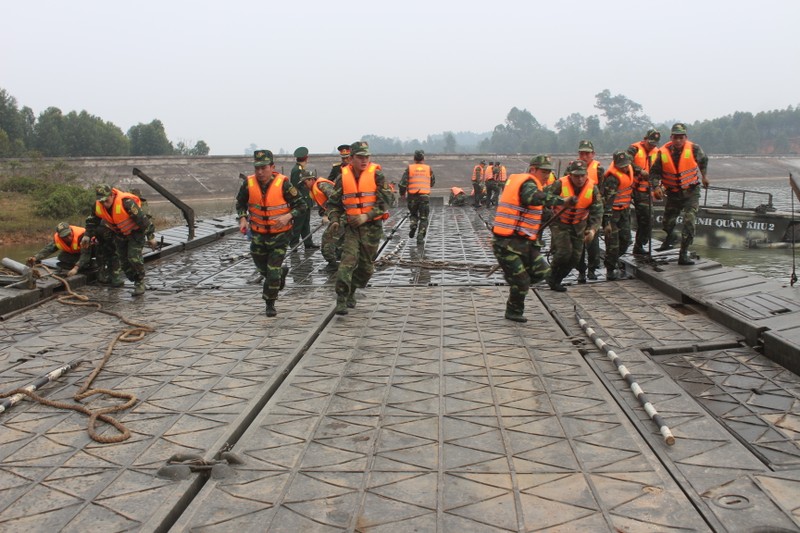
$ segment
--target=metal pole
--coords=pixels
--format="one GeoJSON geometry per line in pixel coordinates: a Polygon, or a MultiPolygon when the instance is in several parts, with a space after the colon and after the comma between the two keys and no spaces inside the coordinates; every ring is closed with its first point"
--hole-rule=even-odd
{"type": "MultiPolygon", "coordinates": [[[[63,366],[58,368],[39,378],[33,383],[24,387],[16,389],[18,391],[23,391],[1,399],[0,402],[0,412],[1,414],[20,402],[26,395],[24,392],[33,393],[44,385],[57,379],[70,370],[74,369],[85,360],[80,359],[70,362],[63,366]]],[[[15,391],[12,391],[6,394],[11,394],[15,391]]]]}
{"type": "Polygon", "coordinates": [[[609,357],[616,367],[620,375],[626,382],[643,407],[645,411],[651,419],[659,428],[659,430],[666,444],[671,446],[675,443],[675,439],[669,428],[653,406],[647,399],[644,392],[620,359],[596,333],[579,314],[575,305],[574,311],[577,319],[582,329],[592,340],[599,349],[600,349],[609,357]]]}

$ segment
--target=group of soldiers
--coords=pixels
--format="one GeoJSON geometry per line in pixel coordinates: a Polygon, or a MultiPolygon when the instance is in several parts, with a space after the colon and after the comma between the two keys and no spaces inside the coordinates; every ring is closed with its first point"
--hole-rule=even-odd
{"type": "MultiPolygon", "coordinates": [[[[684,218],[678,258],[678,265],[693,265],[688,249],[694,237],[701,184],[705,189],[709,184],[706,174],[708,159],[700,146],[688,141],[686,124],[676,123],[671,128],[670,141],[659,147],[661,133],[654,129],[648,130],[643,139],[613,154],[612,162],[606,171],[594,158],[595,152],[591,140],[580,140],[577,159],[570,162],[563,177],[556,179],[550,155],[538,155],[531,158],[528,172],[509,176],[502,190],[493,223],[493,250],[510,288],[505,317],[515,322],[524,322],[524,300],[532,284],[545,280],[552,291],[564,292],[568,289],[561,282],[574,268],[578,268],[578,283],[586,283],[587,277],[597,279],[596,271],[600,266],[599,230],[604,233],[606,253],[603,260],[607,280],[612,281],[620,278],[620,256],[626,253],[631,241],[631,203],[638,221],[633,250],[634,255],[645,256],[650,253],[643,248],[650,243],[652,228],[652,201],[665,199],[663,226],[666,236],[658,250],[663,251],[673,248],[677,241],[674,231],[679,215],[684,218]],[[548,265],[541,253],[542,242],[541,233],[546,226],[550,226],[552,263],[548,265]]],[[[477,196],[476,169],[473,173],[473,188],[477,196]]],[[[455,196],[451,190],[451,205],[455,196]]]]}
{"type": "Polygon", "coordinates": [[[157,249],[152,218],[146,207],[146,203],[138,189],[126,192],[105,184],[95,186],[95,201],[84,227],[61,222],[56,227],[53,240],[33,256],[27,258],[27,265],[32,266],[57,252],[57,267],[65,271],[67,276],[72,276],[81,271],[85,272],[97,266],[97,282],[115,287],[124,286],[123,274],[134,283],[133,296],[139,296],[145,293],[145,271],[142,253],[146,242],[153,250],[157,249]]]}
{"type": "MultiPolygon", "coordinates": [[[[497,206],[499,197],[508,178],[507,173],[507,168],[500,161],[488,161],[482,160],[473,168],[472,177],[472,189],[473,205],[476,209],[481,206],[490,207],[497,206]]],[[[458,192],[453,189],[451,191],[450,205],[464,205],[466,202],[466,197],[462,200],[458,198],[458,192]]]]}

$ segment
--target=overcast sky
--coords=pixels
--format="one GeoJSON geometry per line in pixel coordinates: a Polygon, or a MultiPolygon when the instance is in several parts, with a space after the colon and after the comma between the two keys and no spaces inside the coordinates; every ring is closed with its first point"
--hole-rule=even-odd
{"type": "Polygon", "coordinates": [[[135,2],[46,0],[3,2],[0,47],[0,87],[37,115],[52,105],[65,112],[85,110],[128,131],[131,126],[160,119],[172,143],[206,141],[213,155],[242,154],[252,143],[278,152],[305,145],[314,153],[327,153],[366,134],[409,140],[447,131],[489,132],[504,120],[512,106],[528,110],[551,130],[559,119],[577,111],[585,116],[597,113],[594,95],[606,89],[639,103],[654,121],[692,121],[723,116],[738,111],[764,111],[800,105],[800,0],[714,1],[457,0],[349,1],[211,1],[139,0],[135,2]]]}

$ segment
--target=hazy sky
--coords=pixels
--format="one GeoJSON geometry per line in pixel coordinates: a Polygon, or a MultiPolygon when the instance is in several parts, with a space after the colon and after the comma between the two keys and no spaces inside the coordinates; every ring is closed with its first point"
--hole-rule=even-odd
{"type": "Polygon", "coordinates": [[[639,103],[654,121],[682,120],[688,122],[744,111],[757,112],[800,105],[800,0],[665,1],[503,0],[399,1],[211,1],[139,0],[135,2],[46,0],[3,2],[0,38],[0,86],[37,115],[52,105],[67,113],[84,110],[127,131],[131,126],[160,118],[172,143],[206,141],[213,155],[240,154],[252,143],[278,152],[304,145],[317,153],[327,153],[368,133],[407,140],[448,131],[490,132],[514,106],[524,108],[552,130],[558,120],[576,111],[586,116],[597,113],[594,95],[605,89],[639,103]]]}

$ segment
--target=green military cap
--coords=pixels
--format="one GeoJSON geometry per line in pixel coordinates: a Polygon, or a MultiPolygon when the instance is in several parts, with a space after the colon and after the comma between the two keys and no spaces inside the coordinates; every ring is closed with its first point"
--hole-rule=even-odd
{"type": "Polygon", "coordinates": [[[630,155],[625,151],[618,151],[613,154],[613,162],[616,168],[623,168],[629,166],[632,162],[630,155]]]}
{"type": "Polygon", "coordinates": [[[301,146],[296,149],[293,154],[295,158],[303,158],[307,156],[308,156],[309,152],[308,148],[301,146]]]}
{"type": "Polygon", "coordinates": [[[539,169],[546,170],[553,170],[553,167],[550,155],[535,155],[530,161],[530,166],[535,167],[539,169]]]}
{"type": "Polygon", "coordinates": [[[300,180],[313,179],[317,177],[316,173],[306,169],[302,169],[300,172],[300,180]]]}
{"type": "Polygon", "coordinates": [[[485,160],[481,160],[479,164],[481,165],[485,165],[486,163],[486,161],[485,160]]]}
{"type": "Polygon", "coordinates": [[[661,138],[661,134],[656,128],[651,128],[646,132],[645,139],[653,144],[658,144],[661,138]]]}
{"type": "Polygon", "coordinates": [[[414,158],[416,161],[420,161],[424,159],[424,151],[422,150],[416,150],[414,153],[414,158]]]}
{"type": "Polygon", "coordinates": [[[342,144],[337,147],[337,150],[342,158],[351,156],[350,155],[350,145],[348,144],[342,144]]]}
{"type": "Polygon", "coordinates": [[[274,164],[274,159],[272,151],[266,150],[261,149],[254,151],[254,167],[259,167],[266,166],[274,164]]]}
{"type": "Polygon", "coordinates": [[[671,134],[674,135],[687,135],[687,129],[685,124],[683,123],[674,123],[671,129],[671,134]]]}
{"type": "Polygon", "coordinates": [[[95,187],[96,200],[102,202],[112,195],[112,189],[109,185],[105,184],[100,184],[95,187]]]}
{"type": "Polygon", "coordinates": [[[66,222],[60,222],[56,227],[56,232],[60,237],[65,238],[69,236],[71,232],[70,225],[66,222]]]}
{"type": "Polygon", "coordinates": [[[369,150],[369,144],[365,141],[356,141],[350,145],[351,150],[351,154],[354,155],[370,156],[371,154],[369,150]]]}
{"type": "Polygon", "coordinates": [[[585,162],[581,160],[575,160],[570,162],[566,169],[569,174],[578,175],[578,176],[582,175],[586,175],[587,171],[585,162]]]}
{"type": "Polygon", "coordinates": [[[581,140],[579,143],[578,151],[581,152],[593,152],[595,151],[592,142],[588,140],[581,140]]]}

